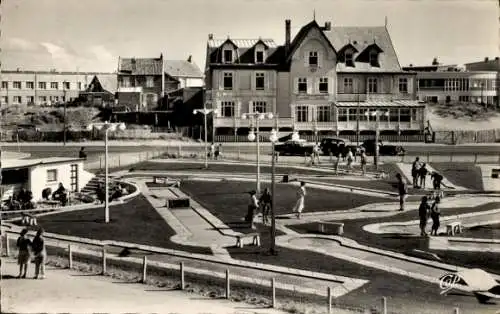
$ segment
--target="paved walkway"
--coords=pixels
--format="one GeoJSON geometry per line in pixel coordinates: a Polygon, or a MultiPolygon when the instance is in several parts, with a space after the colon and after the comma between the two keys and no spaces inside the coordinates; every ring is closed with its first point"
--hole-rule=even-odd
{"type": "MultiPolygon", "coordinates": [[[[1,273],[2,277],[2,291],[1,295],[2,313],[180,313],[192,314],[199,313],[236,313],[240,314],[261,313],[277,314],[286,312],[261,308],[242,303],[236,303],[219,299],[211,299],[179,291],[169,291],[159,288],[138,284],[122,282],[108,277],[88,275],[74,271],[51,267],[47,267],[47,276],[45,280],[22,279],[12,279],[13,275],[17,275],[18,269],[14,259],[2,259],[1,273]]],[[[31,264],[29,271],[33,271],[31,264]]]]}

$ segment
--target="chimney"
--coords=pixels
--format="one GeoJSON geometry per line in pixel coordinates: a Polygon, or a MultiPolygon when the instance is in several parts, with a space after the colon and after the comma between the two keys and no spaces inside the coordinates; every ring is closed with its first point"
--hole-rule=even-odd
{"type": "Polygon", "coordinates": [[[484,59],[484,62],[488,62],[489,60],[488,56],[487,58],[486,56],[484,59]]]}
{"type": "Polygon", "coordinates": [[[326,31],[331,31],[331,22],[325,22],[325,24],[323,30],[326,31]]]}
{"type": "Polygon", "coordinates": [[[211,33],[209,34],[208,35],[208,40],[213,40],[213,34],[211,33]]]}
{"type": "Polygon", "coordinates": [[[287,55],[289,53],[291,38],[291,21],[290,19],[286,19],[285,22],[285,51],[287,55]]]}
{"type": "Polygon", "coordinates": [[[189,55],[188,59],[186,60],[190,63],[192,63],[192,55],[189,55]]]}

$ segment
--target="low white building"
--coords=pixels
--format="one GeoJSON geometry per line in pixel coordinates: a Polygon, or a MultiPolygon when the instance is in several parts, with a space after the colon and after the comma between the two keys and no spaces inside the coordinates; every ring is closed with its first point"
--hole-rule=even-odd
{"type": "Polygon", "coordinates": [[[57,157],[49,157],[51,158],[33,159],[3,159],[1,172],[2,176],[2,200],[6,199],[23,188],[32,192],[34,201],[39,201],[42,197],[42,191],[46,188],[51,188],[54,192],[58,187],[59,183],[63,184],[65,188],[71,192],[79,192],[95,175],[85,170],[84,169],[84,159],[77,158],[57,157]]]}

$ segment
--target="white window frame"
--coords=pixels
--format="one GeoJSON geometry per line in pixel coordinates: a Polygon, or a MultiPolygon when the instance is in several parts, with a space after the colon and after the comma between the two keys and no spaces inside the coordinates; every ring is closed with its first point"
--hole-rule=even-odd
{"type": "Polygon", "coordinates": [[[53,89],[58,90],[59,85],[58,82],[51,82],[50,84],[50,88],[53,89]]]}
{"type": "Polygon", "coordinates": [[[13,104],[21,104],[22,102],[22,97],[20,96],[13,96],[13,104]]]}
{"type": "Polygon", "coordinates": [[[263,49],[256,49],[255,52],[255,63],[257,64],[261,64],[265,63],[265,50],[263,49]],[[262,53],[262,59],[260,62],[257,57],[258,55],[258,53],[262,53]]]}
{"type": "Polygon", "coordinates": [[[8,96],[2,96],[2,104],[8,104],[9,103],[8,98],[8,96]]]}
{"type": "Polygon", "coordinates": [[[344,86],[343,85],[344,91],[344,93],[353,94],[354,92],[354,82],[353,78],[349,77],[345,77],[343,82],[344,86]]]}
{"type": "Polygon", "coordinates": [[[234,89],[234,76],[232,72],[223,72],[222,84],[223,90],[230,91],[234,89]],[[226,82],[226,78],[230,78],[229,77],[231,78],[231,86],[226,87],[225,82],[226,82]]]}
{"type": "Polygon", "coordinates": [[[319,105],[318,107],[317,105],[316,116],[316,121],[319,122],[331,122],[331,110],[330,106],[326,105],[319,105]]]}
{"type": "Polygon", "coordinates": [[[309,120],[309,106],[305,105],[299,105],[295,106],[295,118],[296,122],[308,122],[309,120]]]}
{"type": "Polygon", "coordinates": [[[21,81],[13,81],[13,89],[20,89],[22,88],[22,84],[21,81]]]}
{"type": "Polygon", "coordinates": [[[329,92],[329,82],[328,77],[323,77],[319,79],[318,88],[319,93],[322,94],[328,94],[329,92]],[[323,87],[325,83],[326,85],[326,90],[323,90],[323,92],[321,88],[323,84],[323,87]]]}
{"type": "Polygon", "coordinates": [[[154,87],[154,77],[152,76],[147,76],[146,79],[146,87],[150,88],[154,87]]]}
{"type": "Polygon", "coordinates": [[[71,82],[65,81],[63,83],[63,89],[66,90],[70,90],[71,88],[71,82]]]}
{"type": "Polygon", "coordinates": [[[369,77],[367,81],[367,89],[368,93],[370,93],[374,94],[378,93],[378,79],[374,77],[369,77]]]}
{"type": "Polygon", "coordinates": [[[220,116],[223,117],[229,118],[230,117],[234,117],[235,115],[235,102],[233,101],[221,101],[221,105],[220,116]],[[230,114],[228,115],[226,115],[226,108],[229,108],[230,114]]]}
{"type": "Polygon", "coordinates": [[[376,51],[372,50],[369,53],[369,62],[371,66],[378,66],[379,62],[378,57],[378,53],[376,51]]]}
{"type": "Polygon", "coordinates": [[[28,105],[30,103],[34,103],[35,101],[35,100],[34,96],[27,96],[27,101],[28,105]]]}
{"type": "Polygon", "coordinates": [[[225,48],[227,49],[223,49],[223,63],[230,64],[234,63],[234,51],[233,49],[229,49],[225,48]],[[228,50],[231,54],[231,60],[226,60],[226,52],[228,52],[228,50]]]}
{"type": "Polygon", "coordinates": [[[47,89],[47,82],[38,82],[38,89],[45,90],[47,89]]]}
{"type": "MultiPolygon", "coordinates": [[[[126,88],[131,86],[131,80],[129,76],[123,76],[121,82],[121,86],[126,88]]],[[[79,82],[79,89],[82,90],[82,82],[79,82]]]]}
{"type": "Polygon", "coordinates": [[[46,174],[46,181],[47,183],[51,183],[58,182],[58,170],[56,169],[47,169],[46,174]]]}
{"type": "Polygon", "coordinates": [[[347,122],[348,120],[349,115],[348,114],[348,108],[339,108],[338,111],[337,120],[340,122],[347,122]]]}
{"type": "Polygon", "coordinates": [[[47,100],[47,96],[38,96],[38,100],[41,102],[46,102],[47,100]]]}
{"type": "Polygon", "coordinates": [[[297,83],[297,93],[302,94],[307,94],[308,88],[308,82],[307,78],[303,77],[299,77],[297,83]],[[306,90],[302,91],[300,89],[301,84],[305,84],[305,89],[306,90]]]}
{"type": "Polygon", "coordinates": [[[354,66],[354,53],[351,51],[346,51],[345,54],[345,62],[346,66],[354,66]]]}
{"type": "Polygon", "coordinates": [[[25,83],[26,89],[34,89],[34,85],[35,86],[33,81],[26,81],[25,83]]]}
{"type": "Polygon", "coordinates": [[[9,87],[9,82],[7,81],[2,81],[2,86],[1,84],[2,89],[8,89],[9,87]]]}
{"type": "Polygon", "coordinates": [[[410,93],[409,92],[409,89],[408,78],[399,78],[398,85],[398,87],[399,93],[406,94],[410,93]],[[403,87],[405,88],[402,88],[403,87]]]}
{"type": "Polygon", "coordinates": [[[252,104],[252,112],[267,113],[268,111],[268,103],[265,101],[253,101],[252,104]]]}
{"type": "Polygon", "coordinates": [[[265,72],[256,72],[255,75],[255,90],[261,90],[259,91],[265,90],[265,72]],[[262,87],[259,87],[257,83],[260,79],[262,82],[262,87]]]}
{"type": "Polygon", "coordinates": [[[311,67],[318,67],[319,65],[319,55],[318,51],[310,51],[308,57],[308,65],[311,67]],[[316,63],[311,63],[312,59],[313,61],[315,57],[316,63]]]}

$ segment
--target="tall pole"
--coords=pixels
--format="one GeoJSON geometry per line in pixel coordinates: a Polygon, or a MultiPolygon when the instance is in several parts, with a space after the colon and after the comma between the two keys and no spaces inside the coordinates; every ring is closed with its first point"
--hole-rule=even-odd
{"type": "Polygon", "coordinates": [[[65,146],[66,144],[66,119],[66,90],[65,86],[64,86],[66,82],[63,82],[63,97],[64,111],[63,132],[63,140],[65,146]]]}
{"type": "Polygon", "coordinates": [[[276,142],[272,141],[272,161],[271,192],[272,197],[271,204],[271,237],[270,242],[271,240],[270,249],[270,254],[274,255],[277,253],[275,248],[276,244],[276,232],[275,201],[275,161],[276,157],[275,148],[275,143],[276,142]]]}
{"type": "Polygon", "coordinates": [[[357,103],[356,120],[356,136],[357,146],[359,146],[360,138],[360,120],[359,122],[360,116],[359,118],[360,112],[360,108],[359,95],[359,91],[357,94],[357,103]]]}
{"type": "Polygon", "coordinates": [[[377,110],[375,115],[376,121],[376,125],[375,144],[375,160],[374,160],[376,172],[377,170],[378,172],[379,151],[379,142],[380,124],[379,113],[377,110]]]}
{"type": "Polygon", "coordinates": [[[109,188],[108,183],[109,185],[108,179],[109,181],[108,174],[108,136],[109,126],[106,126],[105,133],[105,223],[109,223],[109,188]]]}
{"type": "Polygon", "coordinates": [[[260,117],[256,116],[256,132],[257,130],[256,138],[256,142],[257,148],[256,146],[257,152],[257,193],[260,193],[260,141],[259,136],[260,138],[259,127],[259,118],[260,117]]]}
{"type": "Polygon", "coordinates": [[[207,115],[206,108],[204,112],[203,111],[204,117],[204,128],[205,146],[205,167],[207,170],[208,166],[208,155],[207,130],[207,115]]]}

